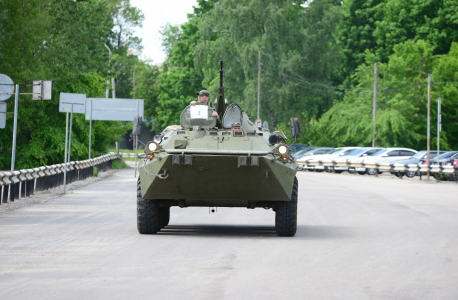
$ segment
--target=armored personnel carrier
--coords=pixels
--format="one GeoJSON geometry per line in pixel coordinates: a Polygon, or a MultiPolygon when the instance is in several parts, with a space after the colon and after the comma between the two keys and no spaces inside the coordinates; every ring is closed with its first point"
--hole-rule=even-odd
{"type": "MultiPolygon", "coordinates": [[[[170,207],[236,207],[252,209],[259,208],[272,209],[275,213],[275,228],[278,236],[294,236],[297,228],[297,212],[298,184],[296,176],[297,163],[290,153],[289,147],[286,143],[286,136],[280,131],[269,132],[266,128],[259,128],[254,125],[239,105],[225,103],[223,83],[223,64],[221,60],[220,81],[218,96],[215,104],[218,117],[212,117],[213,108],[206,105],[187,106],[181,114],[180,125],[169,126],[146,145],[145,156],[140,160],[137,190],[137,226],[140,234],[155,234],[168,225],[170,218],[170,207]]],[[[299,126],[297,118],[290,119],[293,138],[299,137],[299,126]]]]}

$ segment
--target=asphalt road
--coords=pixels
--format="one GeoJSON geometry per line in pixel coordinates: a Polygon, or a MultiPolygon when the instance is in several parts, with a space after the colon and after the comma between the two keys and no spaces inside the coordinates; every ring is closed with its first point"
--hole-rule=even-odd
{"type": "Polygon", "coordinates": [[[458,299],[458,183],[427,183],[423,181],[392,178],[304,172],[299,173],[299,206],[297,235],[292,238],[279,238],[274,232],[274,212],[265,209],[219,208],[217,213],[209,214],[209,208],[172,208],[170,225],[156,235],[139,235],[136,226],[136,181],[131,170],[121,170],[103,179],[41,204],[33,204],[0,213],[0,295],[2,299],[263,299],[458,299]]]}

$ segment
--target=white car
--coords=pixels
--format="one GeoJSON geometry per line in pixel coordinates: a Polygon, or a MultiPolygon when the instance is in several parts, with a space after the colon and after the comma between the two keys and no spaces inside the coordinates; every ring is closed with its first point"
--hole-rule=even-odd
{"type": "MultiPolygon", "coordinates": [[[[403,159],[409,158],[417,153],[418,151],[412,149],[406,148],[387,148],[376,153],[371,156],[367,157],[363,157],[349,160],[349,162],[354,163],[389,163],[403,159]]],[[[372,168],[355,168],[355,171],[362,175],[366,174],[373,175],[377,174],[377,170],[372,168]]]]}
{"type": "MultiPolygon", "coordinates": [[[[303,161],[307,160],[316,162],[322,160],[331,160],[338,157],[347,155],[351,153],[356,150],[360,149],[362,147],[341,147],[333,150],[325,154],[320,155],[316,155],[308,158],[306,157],[301,160],[303,161]]],[[[312,170],[313,168],[316,172],[320,172],[325,171],[327,167],[323,166],[317,166],[313,167],[304,167],[304,169],[308,169],[312,170]]]]}
{"type": "MultiPolygon", "coordinates": [[[[337,163],[347,163],[349,160],[357,158],[368,157],[384,149],[385,148],[379,148],[369,147],[367,148],[363,148],[356,150],[352,152],[348,155],[339,157],[334,160],[337,163]]],[[[341,173],[347,170],[350,174],[355,172],[353,168],[352,167],[350,171],[347,166],[338,166],[334,167],[334,172],[337,173],[341,173]]]]}
{"type": "MultiPolygon", "coordinates": [[[[296,157],[298,162],[307,160],[308,159],[312,156],[322,155],[331,151],[335,149],[334,148],[325,147],[321,148],[315,148],[307,151],[307,150],[300,156],[296,157]]],[[[298,165],[297,170],[300,171],[304,169],[304,166],[300,165],[298,165]]]]}

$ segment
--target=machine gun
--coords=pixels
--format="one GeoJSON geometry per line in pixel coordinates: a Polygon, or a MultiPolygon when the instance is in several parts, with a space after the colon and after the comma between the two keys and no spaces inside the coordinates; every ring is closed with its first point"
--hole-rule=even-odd
{"type": "MultiPolygon", "coordinates": [[[[226,106],[224,93],[223,78],[223,62],[221,59],[220,64],[220,83],[218,89],[218,94],[216,106],[216,110],[220,119],[222,119],[223,116],[225,111],[226,106]]],[[[218,127],[222,129],[222,124],[223,123],[219,122],[218,127]]]]}

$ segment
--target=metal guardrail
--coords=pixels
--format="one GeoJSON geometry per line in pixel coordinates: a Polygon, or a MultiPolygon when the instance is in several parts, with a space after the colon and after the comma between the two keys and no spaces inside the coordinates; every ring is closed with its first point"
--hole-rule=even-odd
{"type": "MultiPolygon", "coordinates": [[[[64,177],[64,164],[56,164],[58,165],[44,166],[32,169],[27,169],[10,172],[0,172],[0,193],[1,198],[0,205],[15,201],[20,198],[28,197],[32,195],[36,192],[51,189],[63,185],[64,177]]],[[[112,160],[121,158],[121,154],[111,153],[96,158],[82,161],[74,161],[67,163],[67,175],[66,182],[67,184],[93,176],[94,167],[97,167],[98,172],[102,172],[112,168],[112,160]]]]}
{"type": "Polygon", "coordinates": [[[318,160],[308,159],[304,161],[298,161],[297,164],[305,167],[306,168],[313,168],[317,166],[322,166],[330,168],[338,167],[359,168],[374,169],[378,172],[414,172],[425,173],[429,172],[434,174],[435,173],[455,174],[455,182],[458,178],[458,166],[447,165],[437,164],[429,165],[419,164],[421,165],[413,164],[403,164],[405,165],[394,163],[375,163],[353,162],[349,161],[345,162],[333,160],[318,160]]]}

